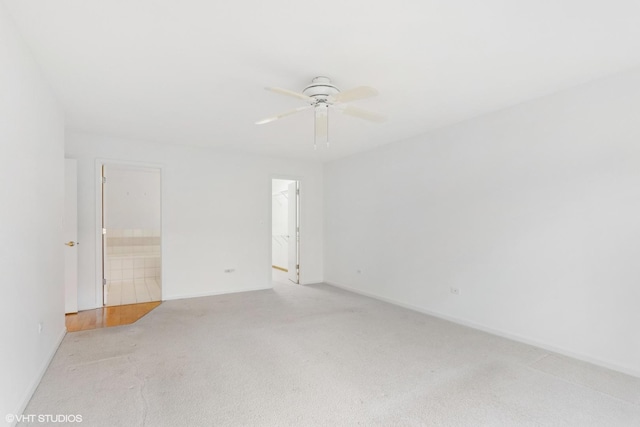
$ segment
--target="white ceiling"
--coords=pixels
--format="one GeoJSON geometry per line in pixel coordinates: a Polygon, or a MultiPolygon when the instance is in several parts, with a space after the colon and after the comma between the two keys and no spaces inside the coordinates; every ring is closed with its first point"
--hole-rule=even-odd
{"type": "Polygon", "coordinates": [[[69,128],[162,142],[217,147],[276,156],[328,160],[406,138],[603,76],[640,65],[640,1],[526,0],[391,1],[353,0],[302,1],[298,0],[245,1],[177,0],[4,0],[65,109],[69,128]],[[389,120],[381,125],[346,116],[330,116],[331,147],[313,150],[313,116],[310,110],[260,127],[252,124],[257,120],[303,105],[302,101],[265,91],[267,85],[301,91],[315,75],[327,75],[343,90],[366,84],[379,89],[380,96],[353,104],[388,115],[389,120]]]}

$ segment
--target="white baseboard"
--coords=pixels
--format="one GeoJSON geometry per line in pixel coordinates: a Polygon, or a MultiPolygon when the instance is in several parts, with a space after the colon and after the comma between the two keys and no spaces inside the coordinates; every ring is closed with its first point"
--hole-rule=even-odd
{"type": "Polygon", "coordinates": [[[381,296],[346,286],[333,282],[324,282],[328,285],[395,305],[455,323],[515,341],[530,345],[586,362],[633,376],[640,377],[640,371],[636,369],[616,363],[596,358],[542,342],[523,336],[496,329],[468,320],[451,316],[381,296]]]}
{"type": "MultiPolygon", "coordinates": [[[[272,286],[267,287],[245,288],[237,289],[233,289],[200,293],[178,294],[176,295],[162,296],[162,301],[175,300],[193,298],[228,294],[244,292],[272,289],[272,286]]],[[[100,306],[96,307],[83,308],[79,310],[81,311],[102,308],[104,306],[100,306]]]]}
{"type": "Polygon", "coordinates": [[[304,286],[311,285],[324,283],[326,283],[320,280],[310,280],[308,281],[300,281],[299,285],[306,285],[304,286]]]}
{"type": "Polygon", "coordinates": [[[162,298],[163,301],[184,299],[211,296],[229,294],[254,291],[268,290],[273,288],[269,286],[267,287],[246,288],[238,289],[231,289],[227,290],[206,292],[202,293],[184,294],[173,295],[167,296],[162,298]]]}
{"type": "MultiPolygon", "coordinates": [[[[27,390],[21,401],[21,404],[17,411],[14,412],[14,414],[19,415],[23,414],[28,404],[41,381],[45,373],[57,351],[67,332],[66,327],[65,327],[60,334],[56,340],[55,344],[49,352],[48,356],[41,367],[36,377],[31,384],[31,385],[27,390]]],[[[14,421],[14,422],[9,425],[13,426],[16,425],[18,421],[14,421]]]]}

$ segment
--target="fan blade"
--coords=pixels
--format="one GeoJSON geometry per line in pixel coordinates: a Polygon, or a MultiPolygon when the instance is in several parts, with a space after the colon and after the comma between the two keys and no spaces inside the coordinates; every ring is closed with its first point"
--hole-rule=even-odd
{"type": "Polygon", "coordinates": [[[349,105],[344,106],[333,107],[339,112],[355,117],[371,121],[380,123],[385,121],[386,117],[383,115],[349,105]]]}
{"type": "Polygon", "coordinates": [[[328,119],[327,110],[325,107],[324,111],[320,111],[316,110],[315,121],[315,143],[322,142],[328,142],[328,119]]]}
{"type": "Polygon", "coordinates": [[[301,93],[296,92],[286,89],[275,87],[267,87],[266,89],[273,92],[281,94],[298,98],[304,100],[308,102],[312,102],[315,100],[314,99],[301,93]]]}
{"type": "Polygon", "coordinates": [[[307,106],[299,107],[295,109],[282,113],[272,117],[268,118],[256,122],[254,123],[258,125],[262,124],[265,124],[279,119],[296,113],[305,110],[309,109],[313,106],[309,105],[307,106]]]}
{"type": "Polygon", "coordinates": [[[333,99],[334,102],[348,102],[367,98],[372,97],[378,95],[377,90],[371,87],[366,86],[362,86],[342,92],[338,93],[333,99]]]}

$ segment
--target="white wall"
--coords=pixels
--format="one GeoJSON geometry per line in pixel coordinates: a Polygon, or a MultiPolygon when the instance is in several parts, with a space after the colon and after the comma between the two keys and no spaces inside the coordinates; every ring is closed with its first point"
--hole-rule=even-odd
{"type": "Polygon", "coordinates": [[[108,178],[105,194],[106,216],[106,224],[108,228],[123,229],[160,229],[161,221],[161,178],[159,169],[134,168],[118,165],[112,166],[108,164],[105,168],[105,174],[108,178]]]}
{"type": "Polygon", "coordinates": [[[64,184],[64,118],[27,48],[22,41],[8,15],[4,3],[0,2],[0,201],[0,274],[3,294],[0,300],[0,341],[2,348],[0,355],[0,412],[3,422],[6,414],[20,413],[30,397],[64,334],[64,315],[63,238],[62,233],[64,184]],[[42,333],[38,332],[38,323],[42,323],[42,333]]]}
{"type": "Polygon", "coordinates": [[[434,132],[325,165],[325,281],[557,350],[640,376],[640,70],[635,70],[434,132]],[[461,289],[459,297],[450,292],[451,286],[461,289]]]}
{"type": "Polygon", "coordinates": [[[96,188],[97,178],[96,159],[105,159],[115,162],[144,162],[162,165],[162,192],[163,298],[167,299],[247,290],[271,287],[271,178],[300,178],[305,196],[302,200],[300,228],[305,244],[301,249],[301,259],[305,266],[301,281],[306,284],[322,281],[323,264],[322,219],[322,166],[318,163],[271,159],[247,155],[233,154],[211,149],[155,144],[80,133],[69,133],[66,142],[66,155],[78,159],[79,180],[79,239],[82,243],[79,248],[79,309],[96,307],[99,300],[96,283],[96,241],[99,237],[96,221],[96,188]],[[235,269],[234,273],[225,273],[224,269],[235,269]]]}

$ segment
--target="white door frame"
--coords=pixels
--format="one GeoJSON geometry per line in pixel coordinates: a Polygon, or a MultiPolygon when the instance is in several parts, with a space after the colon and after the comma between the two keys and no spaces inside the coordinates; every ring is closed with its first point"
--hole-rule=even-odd
{"type": "Polygon", "coordinates": [[[78,163],[77,159],[71,159],[65,158],[65,189],[64,236],[66,248],[64,248],[65,278],[65,313],[78,313],[78,247],[78,206],[77,202],[78,194],[78,182],[77,167],[78,163]]]}
{"type": "Polygon", "coordinates": [[[287,228],[289,237],[287,241],[288,245],[287,249],[288,259],[287,267],[288,271],[288,280],[296,284],[300,284],[299,245],[299,181],[291,181],[287,186],[288,190],[287,223],[287,228]]]}
{"type": "MultiPolygon", "coordinates": [[[[161,164],[142,162],[119,160],[98,158],[95,162],[95,188],[96,202],[95,243],[96,250],[95,255],[95,279],[96,293],[95,308],[102,308],[104,287],[103,282],[103,270],[102,266],[103,258],[102,233],[102,212],[103,208],[102,195],[102,166],[124,166],[135,167],[145,169],[156,169],[160,171],[161,201],[161,238],[160,242],[161,248],[161,267],[162,287],[164,290],[166,282],[164,279],[164,239],[163,218],[164,202],[165,198],[163,180],[165,166],[161,164]]],[[[163,297],[166,292],[162,292],[163,297]]]]}
{"type": "Polygon", "coordinates": [[[273,181],[275,179],[297,181],[299,190],[298,200],[299,204],[298,217],[299,234],[298,251],[298,262],[300,266],[298,278],[298,284],[302,284],[303,259],[301,255],[301,245],[303,241],[303,223],[302,219],[303,211],[302,203],[303,191],[303,177],[293,175],[271,174],[268,184],[269,185],[268,192],[264,192],[270,196],[270,202],[268,205],[268,216],[269,220],[268,235],[265,240],[269,246],[268,275],[268,283],[272,284],[272,262],[273,258],[272,239],[273,209],[272,204],[273,202],[271,197],[273,181]]]}

